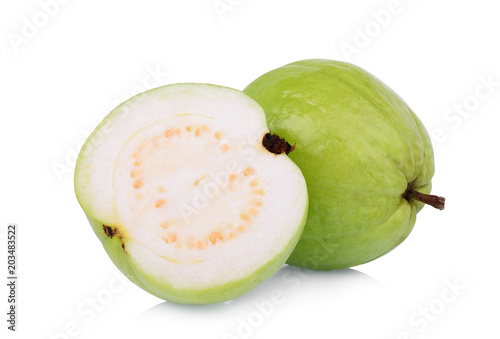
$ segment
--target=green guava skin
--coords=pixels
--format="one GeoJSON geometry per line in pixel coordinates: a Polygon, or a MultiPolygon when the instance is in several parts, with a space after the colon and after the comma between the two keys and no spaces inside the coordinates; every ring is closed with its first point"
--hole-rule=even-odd
{"type": "Polygon", "coordinates": [[[309,197],[309,210],[305,229],[296,247],[287,261],[290,265],[319,270],[341,269],[366,263],[387,253],[397,246],[409,235],[416,221],[416,214],[423,208],[423,203],[402,197],[409,186],[415,191],[427,194],[431,192],[431,179],[434,173],[433,151],[430,139],[422,123],[401,98],[386,85],[369,73],[352,64],[331,60],[313,59],[295,62],[266,73],[251,83],[244,91],[264,108],[269,129],[292,144],[296,143],[296,149],[288,155],[301,169],[306,180],[309,197]]]}
{"type": "MultiPolygon", "coordinates": [[[[127,250],[127,244],[133,239],[128,239],[127,233],[122,231],[122,226],[111,220],[100,220],[89,206],[87,201],[81,198],[78,181],[89,175],[87,168],[83,163],[88,147],[92,152],[92,138],[98,135],[100,128],[105,129],[108,123],[127,110],[128,104],[139,100],[146,94],[154,95],[157,91],[161,94],[162,86],[140,94],[122,103],[109,114],[95,129],[82,147],[76,164],[74,180],[76,196],[94,232],[102,244],[107,254],[118,269],[136,285],[159,298],[170,302],[195,305],[200,305],[224,302],[240,296],[248,292],[273,275],[283,266],[299,240],[307,219],[308,205],[307,200],[302,218],[298,224],[296,232],[282,250],[257,270],[244,278],[213,287],[194,289],[179,289],[163,281],[159,281],[153,277],[145,273],[136,263],[133,256],[127,250]],[[105,230],[111,228],[116,234],[111,234],[105,230]]],[[[210,86],[219,87],[215,85],[210,86]]]]}

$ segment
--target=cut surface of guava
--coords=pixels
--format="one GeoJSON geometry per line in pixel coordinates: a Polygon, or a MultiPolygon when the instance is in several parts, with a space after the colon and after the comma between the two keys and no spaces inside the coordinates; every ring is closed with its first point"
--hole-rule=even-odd
{"type": "Polygon", "coordinates": [[[99,126],[89,138],[80,153],[75,174],[75,190],[80,203],[111,259],[133,282],[162,299],[183,303],[202,304],[229,300],[248,291],[277,271],[285,262],[301,234],[307,213],[307,193],[304,179],[298,167],[284,154],[273,154],[261,145],[264,135],[268,132],[263,111],[255,102],[240,91],[218,86],[201,84],[179,84],[161,87],[138,95],[116,108],[99,126]]]}

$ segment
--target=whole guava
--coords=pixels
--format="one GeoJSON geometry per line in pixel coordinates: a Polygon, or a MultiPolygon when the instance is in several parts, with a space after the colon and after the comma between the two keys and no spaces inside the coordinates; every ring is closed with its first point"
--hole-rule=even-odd
{"type": "Polygon", "coordinates": [[[386,254],[400,244],[410,233],[414,225],[417,213],[426,203],[440,209],[444,208],[444,198],[429,195],[434,168],[433,151],[430,139],[420,120],[398,95],[371,74],[352,64],[329,60],[314,59],[295,62],[266,73],[251,83],[244,91],[264,108],[270,130],[291,142],[296,142],[297,147],[289,156],[301,169],[306,179],[309,196],[309,212],[304,232],[287,262],[292,265],[321,270],[341,269],[365,263],[386,254]]]}

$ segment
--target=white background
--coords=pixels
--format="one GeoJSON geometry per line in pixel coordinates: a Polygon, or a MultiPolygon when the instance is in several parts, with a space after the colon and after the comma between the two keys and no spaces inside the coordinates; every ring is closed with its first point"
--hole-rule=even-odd
{"type": "Polygon", "coordinates": [[[318,1],[221,0],[179,1],[152,0],[66,1],[3,1],[0,7],[1,38],[0,87],[0,183],[1,267],[6,267],[6,227],[9,222],[19,223],[18,244],[19,283],[18,332],[6,331],[7,293],[5,286],[6,268],[1,268],[1,336],[11,338],[207,338],[369,338],[392,339],[415,338],[499,338],[500,299],[498,261],[500,257],[499,204],[500,49],[498,9],[491,0],[459,1],[404,0],[318,1]],[[265,71],[305,58],[324,58],[355,62],[387,83],[414,109],[433,136],[436,164],[433,192],[448,198],[445,212],[426,207],[418,216],[414,231],[401,246],[378,260],[349,270],[326,272],[300,271],[286,267],[250,293],[230,303],[194,307],[163,302],[130,283],[111,263],[87,222],[75,198],[72,181],[75,156],[85,138],[115,105],[136,93],[160,85],[181,82],[207,82],[241,89],[265,71]]]}

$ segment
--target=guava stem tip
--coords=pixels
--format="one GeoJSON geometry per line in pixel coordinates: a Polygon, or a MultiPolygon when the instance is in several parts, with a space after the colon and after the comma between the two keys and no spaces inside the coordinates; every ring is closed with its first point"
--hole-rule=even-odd
{"type": "Polygon", "coordinates": [[[411,198],[415,200],[416,200],[440,210],[444,210],[445,206],[445,198],[440,196],[425,194],[414,190],[410,188],[405,194],[404,193],[405,198],[411,198]]]}

